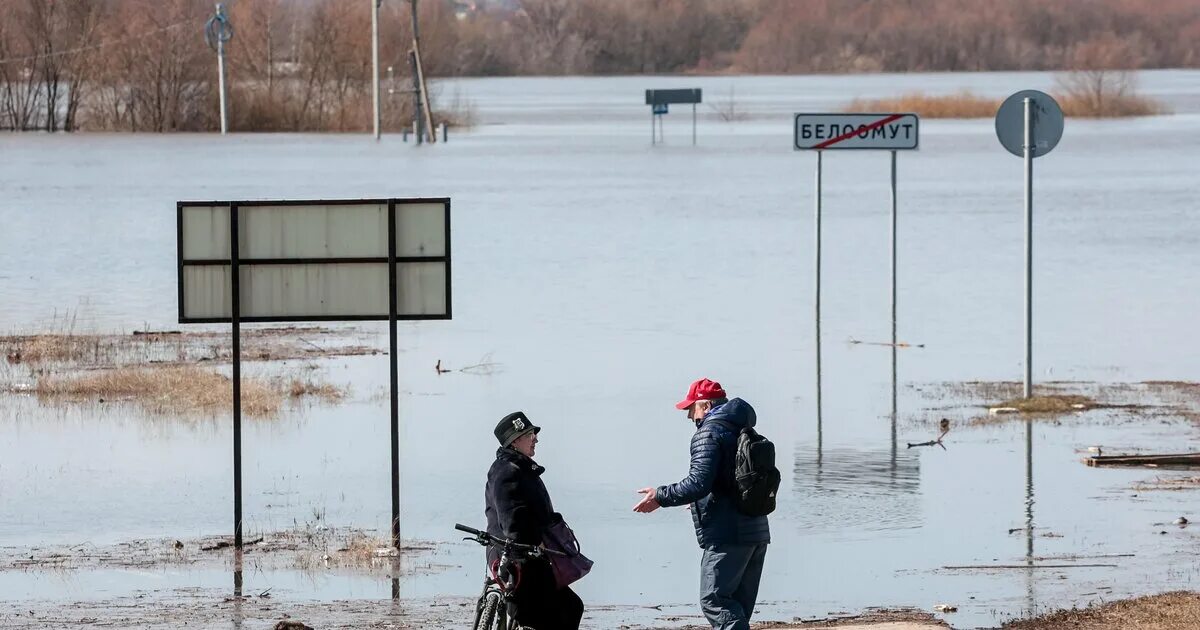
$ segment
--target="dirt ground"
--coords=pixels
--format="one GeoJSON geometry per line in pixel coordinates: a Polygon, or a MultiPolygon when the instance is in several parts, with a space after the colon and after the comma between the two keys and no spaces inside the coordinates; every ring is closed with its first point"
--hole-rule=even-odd
{"type": "MultiPolygon", "coordinates": [[[[907,609],[881,609],[871,610],[861,614],[834,618],[788,622],[771,621],[754,623],[753,630],[779,630],[791,628],[851,630],[925,630],[951,627],[927,612],[907,609]]],[[[708,626],[689,626],[678,630],[708,630],[708,626]]]]}
{"type": "MultiPolygon", "coordinates": [[[[0,626],[8,630],[111,628],[135,628],[152,630],[197,629],[269,630],[282,620],[300,621],[317,630],[439,628],[456,629],[468,626],[474,602],[463,599],[444,599],[417,601],[366,600],[322,602],[287,602],[251,595],[240,597],[214,597],[214,593],[188,590],[176,592],[148,603],[135,597],[91,603],[78,602],[63,606],[0,608],[0,626]]],[[[840,630],[927,630],[949,627],[919,613],[889,615],[866,615],[848,620],[789,624],[773,623],[754,624],[755,630],[794,628],[836,628],[840,630]]],[[[583,628],[590,630],[634,629],[653,630],[649,626],[608,624],[584,618],[583,628]]],[[[682,630],[701,630],[700,626],[690,626],[682,630]]]]}
{"type": "MultiPolygon", "coordinates": [[[[470,617],[472,602],[462,598],[442,598],[426,600],[368,600],[313,602],[276,601],[268,595],[250,594],[240,597],[199,589],[181,589],[168,593],[157,593],[150,602],[142,595],[92,602],[56,603],[0,603],[0,627],[13,630],[29,630],[51,628],[143,628],[151,630],[188,629],[271,629],[281,620],[298,620],[318,630],[437,628],[461,628],[470,617]]],[[[1089,609],[1061,611],[1029,619],[1006,622],[1002,630],[1194,630],[1200,627],[1200,592],[1175,592],[1114,602],[1089,609]]],[[[788,623],[768,622],[754,624],[755,630],[772,630],[788,628],[833,628],[839,630],[928,630],[953,627],[919,611],[890,611],[833,620],[788,623]]],[[[585,618],[583,628],[600,630],[602,626],[585,618]]],[[[650,630],[647,626],[615,625],[620,628],[650,630]]],[[[701,626],[690,626],[683,630],[703,630],[701,626]]]]}
{"type": "MultiPolygon", "coordinates": [[[[242,560],[248,570],[301,570],[346,569],[370,574],[388,571],[393,560],[402,560],[408,565],[419,560],[426,571],[436,570],[438,566],[429,560],[436,547],[435,543],[405,540],[400,551],[392,550],[388,537],[374,531],[307,523],[285,531],[247,534],[242,560]]],[[[99,546],[88,543],[73,545],[49,545],[30,548],[0,547],[0,570],[43,571],[68,571],[107,568],[138,569],[160,569],[183,566],[231,568],[237,559],[229,536],[212,536],[184,541],[169,539],[146,539],[99,546]]]]}
{"type": "Polygon", "coordinates": [[[1200,592],[1172,592],[1162,594],[1113,602],[1087,609],[1061,611],[1029,619],[1009,622],[1003,625],[1004,630],[1194,630],[1200,627],[1200,592]]]}
{"type": "Polygon", "coordinates": [[[35,605],[6,608],[0,604],[0,627],[10,630],[79,629],[98,628],[135,628],[149,630],[176,630],[183,627],[192,630],[268,630],[284,619],[300,621],[318,630],[441,628],[463,627],[470,623],[448,623],[448,619],[470,619],[469,601],[396,602],[392,600],[375,600],[312,602],[277,601],[256,594],[240,597],[225,596],[197,589],[176,591],[147,602],[135,597],[47,606],[35,605]]]}
{"type": "Polygon", "coordinates": [[[755,630],[772,630],[790,628],[827,628],[841,630],[927,630],[937,628],[945,629],[951,627],[931,614],[920,610],[899,609],[895,610],[883,609],[843,618],[789,623],[762,623],[754,625],[755,630]]]}

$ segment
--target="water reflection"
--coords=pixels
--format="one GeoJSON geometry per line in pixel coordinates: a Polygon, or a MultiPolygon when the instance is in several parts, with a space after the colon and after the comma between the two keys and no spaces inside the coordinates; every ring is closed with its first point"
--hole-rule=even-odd
{"type": "Polygon", "coordinates": [[[244,621],[244,612],[242,607],[243,593],[243,553],[241,549],[234,550],[234,563],[233,580],[234,584],[232,626],[236,630],[242,630],[244,621]]]}
{"type": "Polygon", "coordinates": [[[1026,544],[1026,606],[1030,614],[1034,614],[1036,601],[1034,590],[1035,583],[1034,576],[1034,504],[1032,437],[1032,419],[1026,418],[1025,423],[1025,471],[1026,475],[1025,484],[1025,522],[1026,544]]]}
{"type": "Polygon", "coordinates": [[[798,513],[806,526],[837,529],[849,521],[861,529],[871,530],[912,528],[920,525],[920,501],[916,498],[920,493],[920,461],[917,453],[893,449],[825,448],[797,447],[795,454],[793,489],[800,507],[798,513]]]}
{"type": "Polygon", "coordinates": [[[400,597],[400,584],[399,577],[401,570],[399,558],[394,558],[391,563],[390,571],[391,575],[391,591],[393,603],[394,606],[398,606],[398,601],[400,597]]]}
{"type": "MultiPolygon", "coordinates": [[[[903,453],[898,450],[898,395],[897,347],[894,341],[891,345],[890,443],[887,451],[866,448],[844,447],[826,450],[823,437],[822,372],[819,293],[819,265],[818,261],[818,291],[816,320],[816,448],[797,445],[795,453],[793,490],[798,496],[801,518],[811,520],[808,526],[837,527],[850,521],[862,529],[877,530],[912,528],[920,526],[920,505],[913,497],[920,492],[920,464],[918,455],[907,448],[903,453]]],[[[816,230],[820,231],[820,211],[818,206],[816,230]]]]}
{"type": "Polygon", "coordinates": [[[897,454],[897,425],[898,415],[897,392],[898,387],[896,334],[895,333],[895,320],[893,315],[892,329],[893,335],[891,350],[891,389],[890,428],[892,463],[895,465],[897,454]]]}

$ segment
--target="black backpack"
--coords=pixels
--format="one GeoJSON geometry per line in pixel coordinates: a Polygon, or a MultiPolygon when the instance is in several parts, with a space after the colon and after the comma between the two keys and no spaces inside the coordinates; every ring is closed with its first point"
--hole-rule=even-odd
{"type": "MultiPolygon", "coordinates": [[[[734,473],[735,486],[734,490],[735,504],[739,512],[748,516],[767,516],[776,509],[776,497],[781,481],[781,474],[775,463],[775,448],[772,442],[758,433],[753,428],[745,427],[738,432],[735,450],[734,473]]],[[[739,430],[731,424],[718,420],[719,423],[734,431],[739,430]]]]}

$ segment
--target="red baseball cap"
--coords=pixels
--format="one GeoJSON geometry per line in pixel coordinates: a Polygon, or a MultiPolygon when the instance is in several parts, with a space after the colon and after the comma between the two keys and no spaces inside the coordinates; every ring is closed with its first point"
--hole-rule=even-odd
{"type": "Polygon", "coordinates": [[[676,404],[677,409],[683,410],[686,409],[697,401],[708,400],[723,399],[727,397],[726,393],[720,384],[707,378],[703,378],[692,383],[685,399],[676,404]]]}

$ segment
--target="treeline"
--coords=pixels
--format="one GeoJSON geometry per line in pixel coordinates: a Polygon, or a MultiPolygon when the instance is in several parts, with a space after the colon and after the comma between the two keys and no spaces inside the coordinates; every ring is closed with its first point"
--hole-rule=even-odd
{"type": "MultiPolygon", "coordinates": [[[[419,0],[422,53],[428,77],[463,76],[667,73],[764,73],[1120,69],[1200,66],[1200,0],[521,0],[518,9],[479,1],[419,0]]],[[[205,43],[201,30],[213,11],[212,0],[0,0],[0,129],[103,129],[141,131],[209,130],[218,127],[215,53],[205,43]]],[[[228,47],[231,127],[235,130],[358,130],[369,128],[371,115],[370,0],[227,0],[234,36],[228,47]]],[[[382,67],[393,66],[392,81],[385,77],[384,125],[396,129],[412,117],[407,55],[412,41],[408,0],[383,0],[380,26],[382,67]]],[[[470,108],[450,106],[464,117],[470,108]]]]}
{"type": "MultiPolygon", "coordinates": [[[[219,128],[217,55],[204,38],[205,25],[215,12],[211,0],[0,0],[0,113],[0,128],[19,130],[201,131],[219,128]]],[[[371,17],[369,0],[319,0],[305,3],[294,0],[233,0],[225,3],[234,35],[226,46],[230,128],[235,131],[354,131],[372,128],[371,17]]],[[[381,68],[394,65],[393,80],[385,79],[382,112],[385,127],[394,130],[408,125],[412,118],[411,80],[406,61],[411,44],[408,13],[395,1],[387,3],[381,21],[381,68]]],[[[442,96],[441,120],[469,117],[469,109],[442,96]]],[[[441,8],[431,2],[425,10],[432,24],[438,24],[441,8]]]]}
{"type": "Polygon", "coordinates": [[[523,11],[513,15],[480,15],[457,23],[449,20],[439,23],[435,38],[444,44],[441,72],[449,75],[604,74],[708,72],[764,74],[939,71],[1056,70],[1094,68],[1097,53],[1117,61],[1119,69],[1200,67],[1200,1],[1188,0],[522,0],[523,11]]]}

